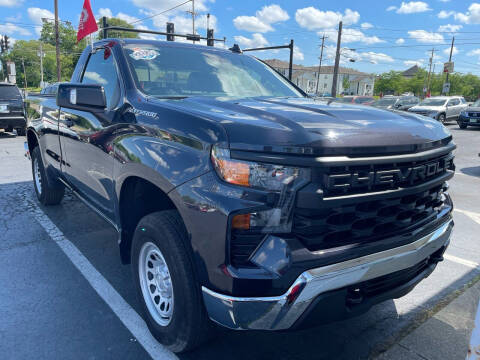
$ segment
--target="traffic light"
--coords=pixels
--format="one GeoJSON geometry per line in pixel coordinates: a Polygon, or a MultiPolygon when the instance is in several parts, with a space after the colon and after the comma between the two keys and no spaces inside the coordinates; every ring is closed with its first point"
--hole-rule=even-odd
{"type": "Polygon", "coordinates": [[[214,46],[214,29],[207,29],[207,46],[214,46]]]}
{"type": "Polygon", "coordinates": [[[0,37],[0,45],[1,53],[3,54],[5,51],[5,46],[4,39],[1,35],[0,37]]]}
{"type": "Polygon", "coordinates": [[[166,24],[166,30],[168,35],[167,36],[167,41],[173,41],[175,40],[174,31],[174,23],[168,22],[166,24]]]}
{"type": "Polygon", "coordinates": [[[9,37],[6,35],[4,35],[4,47],[7,52],[9,49],[9,37]]]}

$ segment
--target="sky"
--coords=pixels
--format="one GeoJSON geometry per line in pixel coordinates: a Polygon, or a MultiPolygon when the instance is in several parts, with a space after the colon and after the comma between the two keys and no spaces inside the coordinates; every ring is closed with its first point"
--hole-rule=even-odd
{"type": "MultiPolygon", "coordinates": [[[[448,60],[452,38],[455,35],[455,45],[453,52],[455,71],[480,75],[480,4],[469,0],[428,0],[422,1],[376,0],[364,0],[360,1],[344,0],[327,1],[321,0],[195,0],[196,32],[205,35],[207,18],[206,14],[210,14],[210,27],[215,28],[215,37],[220,38],[226,37],[228,47],[236,43],[242,48],[282,45],[288,44],[291,38],[295,41],[294,62],[305,66],[318,65],[320,53],[321,36],[326,35],[323,63],[331,66],[334,61],[339,21],[343,22],[341,62],[344,66],[371,73],[380,73],[392,70],[404,70],[416,64],[427,69],[433,48],[435,72],[442,72],[444,62],[448,60]]],[[[176,33],[192,33],[191,1],[179,0],[90,0],[95,17],[112,16],[121,18],[137,27],[165,31],[165,22],[174,22],[176,33]],[[172,10],[166,11],[182,3],[186,3],[172,10]]],[[[38,38],[43,18],[53,19],[53,0],[0,0],[0,10],[3,15],[0,21],[0,34],[6,34],[14,40],[38,38]]],[[[59,0],[59,16],[62,21],[70,21],[76,28],[84,0],[59,0]]],[[[288,50],[254,52],[257,57],[288,60],[288,50]]]]}

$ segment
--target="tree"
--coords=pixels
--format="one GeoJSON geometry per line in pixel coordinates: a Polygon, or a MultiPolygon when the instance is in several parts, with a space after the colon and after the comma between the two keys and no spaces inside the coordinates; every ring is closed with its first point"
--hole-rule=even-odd
{"type": "Polygon", "coordinates": [[[344,75],[342,81],[342,87],[344,92],[348,91],[350,87],[351,84],[350,83],[348,75],[344,75]]]}
{"type": "MultiPolygon", "coordinates": [[[[117,31],[109,30],[108,33],[108,37],[131,38],[139,38],[138,33],[123,31],[117,31]]],[[[108,18],[107,21],[108,26],[117,26],[132,29],[135,27],[124,20],[117,18],[108,18]]],[[[103,38],[103,33],[101,29],[103,25],[101,19],[97,23],[100,30],[98,33],[98,38],[101,39],[103,38]]]]}

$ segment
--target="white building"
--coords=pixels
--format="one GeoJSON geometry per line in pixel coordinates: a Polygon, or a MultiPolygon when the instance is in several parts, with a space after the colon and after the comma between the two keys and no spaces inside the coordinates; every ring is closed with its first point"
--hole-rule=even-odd
{"type": "MultiPolygon", "coordinates": [[[[292,80],[296,85],[309,94],[315,94],[317,83],[317,77],[319,82],[318,91],[319,94],[331,94],[333,79],[333,66],[322,66],[318,77],[318,67],[313,66],[309,67],[293,64],[292,80]]],[[[360,95],[373,95],[375,75],[365,73],[349,68],[340,67],[337,82],[337,94],[360,95]],[[344,84],[350,85],[344,89],[344,84]]],[[[288,78],[288,67],[289,63],[277,59],[265,60],[266,63],[288,78]]]]}

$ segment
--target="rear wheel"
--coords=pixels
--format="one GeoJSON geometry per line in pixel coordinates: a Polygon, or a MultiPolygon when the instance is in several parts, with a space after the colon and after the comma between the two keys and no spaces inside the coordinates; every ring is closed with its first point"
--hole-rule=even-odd
{"type": "Polygon", "coordinates": [[[460,122],[459,125],[460,129],[466,129],[468,125],[464,123],[460,122]]]}
{"type": "Polygon", "coordinates": [[[23,127],[19,127],[21,128],[16,128],[17,135],[20,136],[25,136],[26,134],[26,129],[23,127]]]}
{"type": "Polygon", "coordinates": [[[141,219],[134,233],[132,247],[132,266],[134,280],[146,323],[156,339],[174,352],[185,352],[191,350],[207,340],[211,332],[211,324],[204,307],[201,289],[195,275],[192,252],[188,244],[188,236],[180,216],[176,210],[167,210],[150,214],[141,219]]]}
{"type": "Polygon", "coordinates": [[[33,175],[33,181],[35,190],[37,197],[41,204],[46,205],[55,205],[61,202],[64,195],[65,190],[63,185],[59,184],[52,184],[52,182],[47,176],[41,156],[39,147],[38,146],[34,148],[31,154],[32,171],[33,175]]]}
{"type": "Polygon", "coordinates": [[[446,122],[446,115],[444,114],[440,114],[438,117],[438,121],[443,124],[447,123],[446,122]]]}

